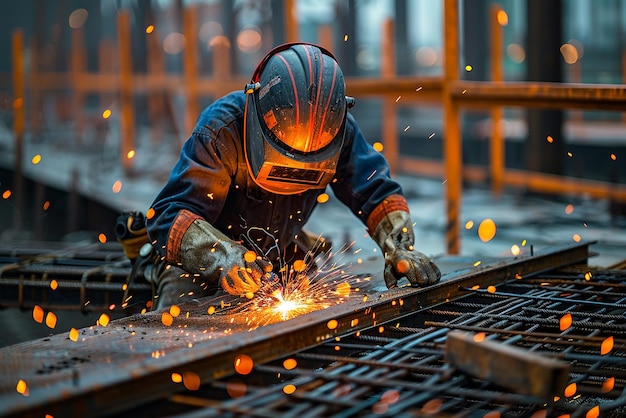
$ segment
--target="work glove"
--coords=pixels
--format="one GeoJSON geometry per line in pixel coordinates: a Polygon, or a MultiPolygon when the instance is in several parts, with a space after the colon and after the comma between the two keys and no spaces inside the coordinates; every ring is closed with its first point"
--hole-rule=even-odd
{"type": "Polygon", "coordinates": [[[409,212],[404,210],[393,210],[385,214],[370,233],[372,238],[382,250],[385,264],[384,277],[387,288],[392,289],[402,277],[406,277],[412,286],[427,286],[438,282],[442,276],[438,267],[424,254],[414,249],[414,231],[409,212]]]}
{"type": "Polygon", "coordinates": [[[135,211],[131,211],[127,212],[124,212],[116,219],[115,232],[117,240],[121,243],[125,254],[132,262],[139,256],[140,249],[149,241],[145,223],[145,219],[142,213],[135,211]]]}
{"type": "Polygon", "coordinates": [[[258,256],[244,246],[233,241],[205,220],[197,219],[190,224],[181,241],[181,267],[188,272],[205,276],[214,283],[219,283],[223,290],[232,295],[249,295],[259,290],[262,279],[272,271],[272,264],[258,256]]]}

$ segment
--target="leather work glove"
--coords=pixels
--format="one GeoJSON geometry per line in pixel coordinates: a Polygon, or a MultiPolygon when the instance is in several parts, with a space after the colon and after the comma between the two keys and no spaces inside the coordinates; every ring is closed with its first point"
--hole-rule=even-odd
{"type": "Polygon", "coordinates": [[[384,277],[387,288],[392,289],[402,277],[406,277],[412,286],[427,286],[438,282],[442,276],[438,267],[424,254],[413,249],[414,241],[414,232],[409,212],[404,210],[394,210],[385,214],[375,226],[371,235],[383,252],[385,264],[384,277]]]}
{"type": "Polygon", "coordinates": [[[183,236],[181,243],[181,260],[182,268],[192,273],[199,273],[215,283],[219,283],[225,292],[234,295],[248,295],[259,290],[262,278],[272,272],[272,264],[258,256],[244,246],[233,241],[205,220],[196,218],[191,224],[183,236]]]}
{"type": "Polygon", "coordinates": [[[121,243],[124,253],[132,262],[138,257],[142,246],[149,242],[148,236],[145,223],[145,219],[142,213],[135,211],[131,211],[127,212],[124,212],[116,219],[115,232],[117,240],[121,243]]]}

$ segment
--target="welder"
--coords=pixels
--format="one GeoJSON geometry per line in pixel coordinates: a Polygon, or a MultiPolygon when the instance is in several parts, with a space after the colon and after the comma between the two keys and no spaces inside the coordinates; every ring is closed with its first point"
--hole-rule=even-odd
{"type": "Polygon", "coordinates": [[[286,263],[303,258],[317,240],[302,229],[328,185],[336,196],[363,222],[384,256],[384,278],[387,288],[393,288],[404,276],[412,285],[426,286],[437,282],[441,276],[439,269],[426,255],[414,249],[414,232],[407,202],[398,183],[390,177],[388,162],[368,143],[348,109],[354,105],[355,99],[346,96],[344,77],[333,54],[320,46],[304,43],[289,43],[274,48],[260,62],[243,91],[230,93],[212,103],[201,112],[191,136],[183,145],[179,160],[172,170],[168,181],[153,202],[146,221],[149,238],[156,255],[156,262],[145,272],[156,288],[155,308],[160,308],[212,294],[220,288],[233,295],[253,295],[271,274],[286,263]]]}

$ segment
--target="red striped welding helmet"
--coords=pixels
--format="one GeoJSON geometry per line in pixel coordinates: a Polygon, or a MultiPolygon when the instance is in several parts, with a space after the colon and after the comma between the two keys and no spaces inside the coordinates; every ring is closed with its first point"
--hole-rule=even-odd
{"type": "Polygon", "coordinates": [[[244,128],[244,145],[248,168],[257,185],[271,192],[281,194],[294,194],[315,188],[324,188],[334,176],[344,138],[347,109],[354,103],[354,99],[345,97],[345,84],[343,74],[333,55],[325,49],[315,45],[303,43],[282,44],[270,51],[258,65],[249,84],[244,88],[247,95],[244,128]]]}

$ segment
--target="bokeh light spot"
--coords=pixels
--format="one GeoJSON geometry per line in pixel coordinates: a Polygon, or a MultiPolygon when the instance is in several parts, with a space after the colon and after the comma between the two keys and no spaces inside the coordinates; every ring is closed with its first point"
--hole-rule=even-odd
{"type": "Polygon", "coordinates": [[[483,220],[480,224],[478,228],[478,235],[482,242],[489,242],[495,237],[496,233],[496,223],[490,218],[488,218],[483,220]]]}
{"type": "Polygon", "coordinates": [[[110,319],[109,315],[105,313],[102,313],[97,321],[99,325],[105,327],[109,325],[110,319]]]}
{"type": "Polygon", "coordinates": [[[323,193],[317,196],[317,202],[321,204],[323,204],[329,201],[329,195],[325,193],[323,193]]]}
{"type": "Polygon", "coordinates": [[[74,328],[71,328],[69,334],[69,339],[74,342],[78,341],[79,333],[78,329],[74,328]]]}
{"type": "Polygon", "coordinates": [[[251,357],[245,354],[240,354],[235,358],[234,365],[235,370],[238,374],[245,375],[249,374],[253,370],[254,363],[251,357]]]}
{"type": "Polygon", "coordinates": [[[112,192],[117,194],[118,193],[121,191],[122,187],[122,181],[120,180],[116,180],[112,186],[112,192]]]}

